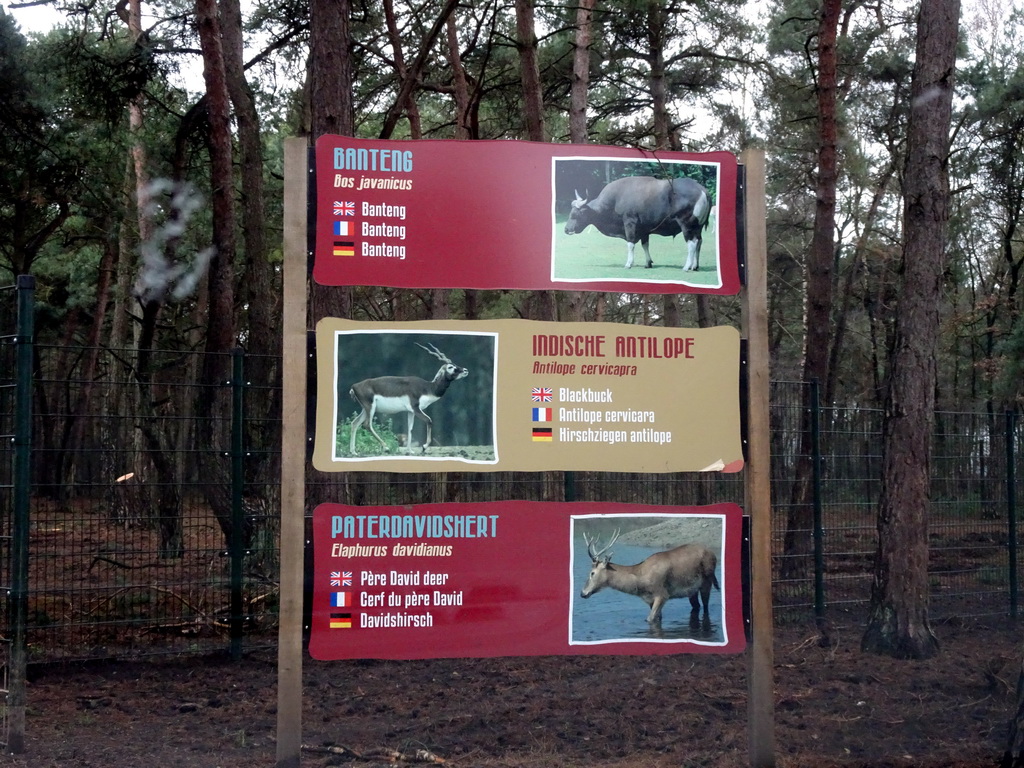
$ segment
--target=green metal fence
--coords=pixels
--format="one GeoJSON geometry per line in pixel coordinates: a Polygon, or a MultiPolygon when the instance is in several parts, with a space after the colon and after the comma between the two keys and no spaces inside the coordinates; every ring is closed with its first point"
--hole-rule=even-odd
{"type": "MultiPolygon", "coordinates": [[[[805,514],[802,518],[820,520],[820,535],[817,542],[813,524],[796,532],[796,538],[817,543],[816,558],[804,569],[787,567],[786,524],[798,495],[794,494],[804,391],[814,384],[774,382],[772,395],[774,550],[777,572],[774,583],[777,618],[803,618],[816,612],[834,621],[860,622],[866,617],[877,538],[876,517],[881,483],[882,413],[876,409],[840,407],[820,408],[810,418],[818,433],[820,476],[816,491],[805,503],[818,507],[817,515],[805,514]]],[[[930,617],[935,621],[993,615],[1017,615],[1018,572],[1015,503],[1019,490],[1016,467],[1020,460],[1021,424],[1014,413],[937,412],[932,465],[932,505],[929,522],[930,617]]]]}
{"type": "MultiPolygon", "coordinates": [[[[204,356],[186,349],[154,350],[141,377],[137,351],[37,346],[31,359],[32,409],[31,508],[25,533],[27,590],[19,594],[16,582],[19,525],[13,495],[16,445],[5,437],[0,472],[0,577],[9,596],[0,625],[15,630],[22,608],[29,661],[217,651],[238,654],[251,647],[276,643],[279,487],[279,390],[251,383],[248,373],[279,364],[238,352],[223,362],[226,379],[205,387],[195,385],[204,356]]],[[[810,496],[796,493],[806,384],[776,381],[772,388],[773,489],[776,615],[779,620],[805,620],[818,614],[834,621],[862,622],[869,597],[880,473],[881,413],[868,408],[811,408],[816,437],[810,496]],[[804,527],[786,531],[787,518],[812,521],[804,527]],[[800,554],[786,553],[787,539],[804,547],[800,554]]],[[[1021,439],[1020,421],[1002,413],[940,413],[937,418],[933,508],[930,527],[933,619],[1017,612],[1016,538],[1013,506],[1021,439]]],[[[459,473],[385,474],[357,472],[328,476],[310,471],[307,515],[322,500],[353,504],[401,504],[513,498],[695,505],[726,501],[742,502],[742,475],[575,473],[459,473]]],[[[14,394],[17,333],[1,347],[0,432],[12,435],[19,412],[14,394]]]]}
{"type": "Polygon", "coordinates": [[[0,681],[4,703],[0,731],[4,746],[16,754],[24,751],[26,705],[27,631],[27,607],[29,596],[28,566],[29,550],[26,532],[30,515],[32,412],[31,368],[34,330],[34,277],[21,275],[15,284],[0,289],[0,392],[0,443],[5,454],[0,462],[0,587],[5,593],[2,648],[3,677],[0,681]]]}
{"type": "Polygon", "coordinates": [[[192,384],[202,356],[178,350],[154,351],[149,362],[152,375],[140,384],[134,351],[36,346],[33,377],[35,397],[31,487],[32,506],[28,531],[30,592],[27,603],[27,636],[30,661],[229,650],[237,657],[246,646],[276,642],[277,570],[277,449],[252,436],[276,434],[277,418],[246,406],[255,400],[262,407],[268,397],[246,384],[244,369],[262,362],[238,353],[224,366],[232,378],[206,388],[192,384]]]}

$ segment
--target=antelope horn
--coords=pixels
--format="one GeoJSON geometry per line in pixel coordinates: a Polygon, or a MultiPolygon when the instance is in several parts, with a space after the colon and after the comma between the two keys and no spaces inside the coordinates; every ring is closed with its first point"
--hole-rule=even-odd
{"type": "Polygon", "coordinates": [[[442,362],[455,365],[448,357],[441,352],[432,344],[428,343],[430,348],[418,343],[415,343],[430,354],[434,356],[442,362]]]}

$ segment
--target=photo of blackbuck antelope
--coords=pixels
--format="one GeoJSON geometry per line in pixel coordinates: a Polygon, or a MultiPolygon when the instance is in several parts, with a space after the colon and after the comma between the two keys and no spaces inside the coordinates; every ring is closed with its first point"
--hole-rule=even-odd
{"type": "Polygon", "coordinates": [[[408,414],[405,446],[408,451],[412,449],[412,432],[416,418],[426,424],[426,436],[422,446],[423,452],[432,442],[432,420],[424,412],[427,407],[444,396],[452,383],[469,375],[468,369],[455,364],[431,343],[428,347],[416,344],[443,363],[431,381],[411,376],[385,376],[366,379],[353,384],[348,393],[361,408],[352,423],[350,437],[350,453],[356,455],[356,434],[363,423],[380,443],[383,450],[387,450],[387,444],[374,429],[373,420],[376,415],[408,414]]]}
{"type": "Polygon", "coordinates": [[[651,607],[646,622],[660,625],[663,605],[672,598],[689,598],[694,615],[701,607],[699,599],[703,599],[703,617],[708,618],[709,599],[712,587],[720,589],[716,574],[717,556],[700,544],[686,544],[667,551],[654,553],[637,565],[619,565],[611,562],[611,548],[620,537],[617,530],[608,544],[599,549],[598,539],[584,536],[592,566],[580,596],[585,599],[607,587],[624,593],[638,596],[651,607]]]}

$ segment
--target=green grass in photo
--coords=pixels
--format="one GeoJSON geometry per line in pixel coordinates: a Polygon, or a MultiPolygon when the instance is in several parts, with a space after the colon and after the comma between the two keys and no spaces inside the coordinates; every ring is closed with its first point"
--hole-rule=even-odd
{"type": "Polygon", "coordinates": [[[674,238],[651,234],[649,245],[654,266],[648,270],[643,248],[638,242],[635,248],[634,266],[626,270],[627,244],[623,239],[602,235],[593,225],[580,234],[568,235],[564,232],[566,216],[556,217],[553,234],[554,250],[554,278],[565,280],[642,280],[679,282],[702,286],[717,286],[721,283],[718,268],[718,248],[716,232],[716,221],[712,218],[708,228],[704,231],[698,271],[683,271],[688,249],[682,233],[674,238]]]}
{"type": "Polygon", "coordinates": [[[389,420],[383,423],[375,420],[374,429],[384,441],[387,446],[386,450],[382,448],[379,441],[370,433],[365,424],[358,430],[356,437],[356,454],[352,454],[349,449],[352,418],[338,424],[335,456],[339,458],[350,458],[354,456],[373,456],[396,455],[399,449],[399,441],[392,429],[389,420]]]}

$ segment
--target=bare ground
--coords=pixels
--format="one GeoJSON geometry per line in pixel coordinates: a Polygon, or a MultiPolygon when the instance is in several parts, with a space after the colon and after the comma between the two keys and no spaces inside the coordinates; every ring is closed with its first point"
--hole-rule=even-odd
{"type": "MultiPolygon", "coordinates": [[[[705,766],[727,767],[747,765],[747,669],[745,656],[562,657],[394,662],[304,662],[304,766],[393,765],[382,747],[413,759],[420,749],[457,768],[655,768],[705,766]],[[326,747],[343,747],[361,755],[328,753],[326,747]]],[[[938,659],[906,663],[860,653],[858,626],[834,629],[825,645],[807,625],[779,627],[775,643],[777,764],[786,768],[915,766],[971,768],[997,765],[1003,751],[1020,656],[1020,628],[1009,621],[947,623],[935,628],[943,645],[938,659]]],[[[137,768],[172,766],[236,768],[275,765],[276,656],[258,652],[237,663],[215,658],[182,657],[151,662],[101,662],[32,668],[29,691],[28,750],[24,755],[0,757],[0,765],[65,768],[137,768]]]]}

